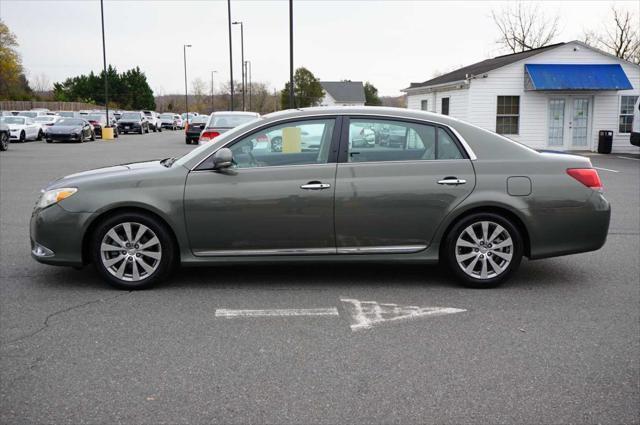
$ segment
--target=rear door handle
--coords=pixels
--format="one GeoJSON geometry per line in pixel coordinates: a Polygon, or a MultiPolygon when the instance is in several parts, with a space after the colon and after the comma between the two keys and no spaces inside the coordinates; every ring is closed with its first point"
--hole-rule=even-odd
{"type": "Polygon", "coordinates": [[[457,177],[446,177],[443,179],[438,181],[437,183],[443,185],[455,185],[455,186],[459,185],[466,184],[466,180],[462,179],[458,179],[457,177]]]}
{"type": "Polygon", "coordinates": [[[330,188],[331,186],[330,184],[313,181],[306,184],[301,185],[300,188],[306,190],[321,190],[330,188]]]}

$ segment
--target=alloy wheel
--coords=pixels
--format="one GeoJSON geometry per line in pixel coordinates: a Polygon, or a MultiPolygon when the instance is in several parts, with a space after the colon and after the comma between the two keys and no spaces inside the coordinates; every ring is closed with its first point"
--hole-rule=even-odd
{"type": "Polygon", "coordinates": [[[100,244],[100,258],[104,267],[110,274],[121,280],[129,282],[137,282],[147,279],[158,269],[162,258],[162,248],[159,238],[149,227],[137,222],[124,222],[116,225],[107,231],[100,244]]]}
{"type": "Polygon", "coordinates": [[[509,266],[512,260],[514,252],[514,245],[513,238],[505,228],[499,224],[492,221],[478,221],[465,228],[458,236],[455,246],[455,253],[457,264],[465,274],[476,279],[492,279],[503,273],[509,266]]]}

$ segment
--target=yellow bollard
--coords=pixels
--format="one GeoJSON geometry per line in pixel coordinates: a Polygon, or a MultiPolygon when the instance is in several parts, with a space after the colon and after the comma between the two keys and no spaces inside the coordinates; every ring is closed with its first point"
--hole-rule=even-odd
{"type": "Polygon", "coordinates": [[[110,127],[106,127],[102,129],[102,139],[103,141],[108,140],[113,141],[114,139],[114,129],[110,127]]]}

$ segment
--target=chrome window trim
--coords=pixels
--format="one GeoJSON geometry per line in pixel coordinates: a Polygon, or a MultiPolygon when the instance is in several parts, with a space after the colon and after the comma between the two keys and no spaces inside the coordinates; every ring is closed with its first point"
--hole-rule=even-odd
{"type": "Polygon", "coordinates": [[[397,246],[382,246],[360,247],[322,248],[297,248],[275,249],[258,249],[236,250],[193,250],[195,256],[204,257],[243,256],[271,256],[294,255],[316,255],[339,254],[369,254],[392,253],[413,253],[421,251],[428,247],[425,245],[401,245],[397,246]]]}
{"type": "MultiPolygon", "coordinates": [[[[398,116],[386,114],[372,113],[348,112],[338,113],[334,112],[318,113],[296,117],[288,117],[266,123],[264,126],[259,126],[246,131],[238,135],[231,140],[220,146],[209,154],[189,170],[194,172],[197,168],[212,155],[220,149],[223,148],[253,132],[257,132],[264,128],[284,122],[300,119],[301,120],[312,118],[320,118],[330,116],[337,118],[340,117],[359,116],[368,117],[379,117],[400,120],[417,121],[436,126],[441,126],[450,130],[458,139],[466,152],[470,160],[477,160],[477,156],[459,132],[454,128],[447,124],[423,119],[419,118],[398,116]]],[[[210,170],[196,170],[199,171],[212,171],[210,170]]],[[[272,168],[270,167],[262,167],[265,168],[272,168]]]]}

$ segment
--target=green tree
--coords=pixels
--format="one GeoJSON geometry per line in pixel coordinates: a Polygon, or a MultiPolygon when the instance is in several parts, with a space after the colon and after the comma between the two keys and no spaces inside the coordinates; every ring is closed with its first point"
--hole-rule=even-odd
{"type": "Polygon", "coordinates": [[[294,99],[295,105],[289,105],[289,89],[290,85],[288,81],[281,93],[281,104],[283,109],[300,108],[318,105],[323,97],[324,96],[324,92],[320,83],[319,79],[315,77],[313,73],[304,67],[296,69],[294,76],[294,99]]]}
{"type": "Polygon", "coordinates": [[[364,86],[365,100],[365,105],[370,106],[378,106],[383,105],[378,95],[378,89],[374,85],[369,82],[365,82],[364,86]]]}
{"type": "Polygon", "coordinates": [[[127,108],[134,109],[155,109],[155,101],[152,89],[149,86],[145,75],[138,66],[121,75],[126,86],[130,101],[127,108]]]}
{"type": "Polygon", "coordinates": [[[33,94],[24,73],[19,54],[17,53],[16,49],[18,45],[16,37],[2,20],[0,20],[0,99],[17,100],[25,100],[31,98],[33,94]]]}

